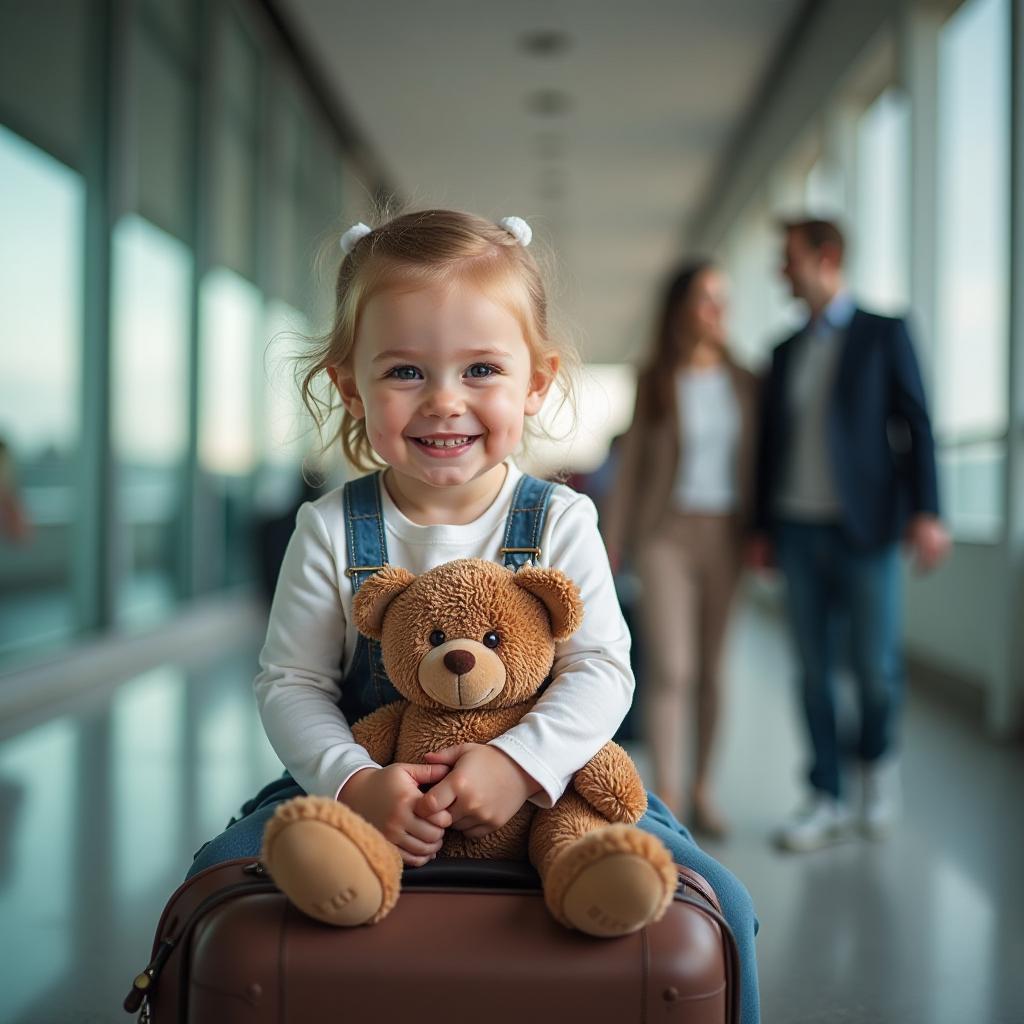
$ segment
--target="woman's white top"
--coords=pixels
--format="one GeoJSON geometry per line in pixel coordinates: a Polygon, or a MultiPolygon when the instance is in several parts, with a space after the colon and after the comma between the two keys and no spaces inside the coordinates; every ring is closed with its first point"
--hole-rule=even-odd
{"type": "Polygon", "coordinates": [[[741,427],[739,407],[730,375],[723,364],[705,369],[688,369],[677,374],[676,383],[681,438],[679,459],[672,495],[674,505],[680,510],[706,514],[727,514],[736,510],[738,498],[736,466],[741,427]]]}
{"type": "MultiPolygon", "coordinates": [[[[347,566],[342,491],[339,487],[312,503],[301,505],[280,573],[254,688],[263,725],[278,756],[300,785],[311,794],[335,797],[353,773],[376,764],[355,740],[337,704],[341,680],[353,660],[358,634],[351,621],[352,586],[345,574],[347,566]]],[[[540,806],[550,806],[563,793],[572,775],[613,736],[631,703],[634,681],[629,662],[630,636],[618,605],[607,556],[597,528],[597,512],[591,500],[559,484],[551,496],[538,565],[556,567],[572,578],[579,587],[585,610],[582,626],[571,638],[557,645],[551,683],[534,708],[515,726],[493,741],[544,788],[531,800],[540,806]]],[[[401,514],[382,485],[381,493],[389,562],[418,574],[446,561],[473,556],[497,562],[514,487],[523,473],[509,461],[506,479],[495,501],[476,521],[462,525],[417,525],[401,514]]]]}

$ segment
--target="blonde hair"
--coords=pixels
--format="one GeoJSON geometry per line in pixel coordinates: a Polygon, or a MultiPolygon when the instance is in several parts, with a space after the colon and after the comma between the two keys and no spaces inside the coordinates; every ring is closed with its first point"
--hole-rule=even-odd
{"type": "MultiPolygon", "coordinates": [[[[411,288],[443,285],[457,281],[473,284],[518,319],[535,370],[544,370],[546,356],[557,353],[561,360],[554,380],[565,402],[575,414],[574,378],[579,359],[573,347],[566,342],[555,344],[549,333],[547,296],[536,259],[504,228],[481,217],[459,211],[432,209],[395,216],[358,240],[342,260],[336,279],[332,327],[299,362],[300,389],[304,403],[316,423],[324,451],[339,439],[345,456],[354,467],[367,472],[382,465],[369,443],[364,420],[352,416],[343,406],[332,383],[325,394],[317,392],[318,379],[331,368],[350,366],[361,314],[372,296],[392,287],[411,288]],[[343,410],[339,427],[325,439],[325,427],[339,407],[343,410]]],[[[527,431],[540,432],[533,425],[527,431]]]]}

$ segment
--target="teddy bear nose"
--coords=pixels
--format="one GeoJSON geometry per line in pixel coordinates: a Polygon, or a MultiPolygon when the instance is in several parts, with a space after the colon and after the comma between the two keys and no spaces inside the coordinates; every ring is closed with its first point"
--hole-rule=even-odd
{"type": "Polygon", "coordinates": [[[458,675],[463,675],[471,671],[475,665],[475,659],[472,653],[462,650],[453,650],[446,653],[443,660],[445,666],[452,672],[458,675]]]}

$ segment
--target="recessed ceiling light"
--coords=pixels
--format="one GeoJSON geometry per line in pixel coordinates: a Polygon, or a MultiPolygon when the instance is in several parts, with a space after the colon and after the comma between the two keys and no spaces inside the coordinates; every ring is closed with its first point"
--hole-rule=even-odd
{"type": "Polygon", "coordinates": [[[555,29],[537,29],[523,33],[519,38],[519,44],[521,48],[532,55],[542,57],[556,56],[568,49],[571,43],[571,38],[566,31],[555,29]]]}

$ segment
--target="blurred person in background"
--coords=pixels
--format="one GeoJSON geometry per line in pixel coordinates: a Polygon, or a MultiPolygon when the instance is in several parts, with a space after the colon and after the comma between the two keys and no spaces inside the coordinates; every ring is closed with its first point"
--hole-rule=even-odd
{"type": "Polygon", "coordinates": [[[27,543],[32,539],[33,531],[18,485],[13,456],[6,442],[0,438],[0,537],[11,543],[27,543]]]}
{"type": "Polygon", "coordinates": [[[721,271],[703,260],[681,267],[671,278],[662,298],[651,357],[640,376],[632,424],[621,445],[615,482],[603,504],[602,528],[614,568],[630,561],[640,582],[640,630],[649,671],[640,686],[644,726],[653,764],[653,789],[680,817],[687,815],[696,829],[721,839],[728,825],[714,802],[710,778],[712,756],[719,729],[723,693],[722,656],[730,613],[740,577],[745,531],[752,514],[757,394],[756,377],[736,364],[727,349],[725,329],[726,283],[721,271]],[[686,784],[690,731],[695,732],[695,764],[689,795],[686,784]],[[696,704],[695,731],[691,709],[696,704]]]}
{"type": "Polygon", "coordinates": [[[896,751],[903,682],[900,646],[900,538],[904,537],[923,571],[937,566],[949,552],[950,539],[939,518],[934,446],[919,369],[905,321],[863,311],[846,289],[843,270],[844,238],[836,224],[821,219],[784,222],[784,275],[794,297],[806,303],[810,317],[804,328],[775,348],[764,389],[756,493],[756,534],[748,550],[751,564],[762,569],[777,564],[785,580],[787,613],[802,673],[802,699],[811,751],[808,800],[776,835],[777,844],[791,851],[812,850],[847,836],[858,821],[844,793],[836,716],[834,669],[838,628],[845,623],[860,706],[860,731],[855,750],[862,776],[860,823],[869,835],[880,838],[897,821],[901,805],[896,751]]]}

